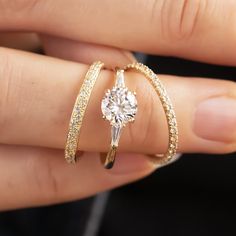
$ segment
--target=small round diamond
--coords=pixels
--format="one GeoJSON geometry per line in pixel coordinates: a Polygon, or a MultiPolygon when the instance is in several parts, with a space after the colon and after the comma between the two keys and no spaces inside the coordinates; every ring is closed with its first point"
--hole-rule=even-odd
{"type": "Polygon", "coordinates": [[[114,87],[111,91],[109,90],[106,94],[102,101],[101,107],[102,111],[103,114],[106,119],[110,121],[111,125],[113,125],[116,127],[121,127],[125,125],[127,123],[134,120],[134,118],[137,112],[137,101],[135,95],[125,87],[114,87]]]}

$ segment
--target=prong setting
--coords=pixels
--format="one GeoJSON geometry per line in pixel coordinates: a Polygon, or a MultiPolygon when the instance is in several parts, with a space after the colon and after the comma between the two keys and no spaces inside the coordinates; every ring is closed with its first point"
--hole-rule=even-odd
{"type": "Polygon", "coordinates": [[[116,79],[114,87],[111,89],[106,91],[101,103],[101,107],[102,113],[104,118],[109,121],[112,127],[111,130],[111,146],[110,150],[107,155],[104,165],[105,169],[108,166],[113,166],[115,159],[115,154],[118,147],[120,137],[122,128],[126,126],[130,122],[134,122],[137,111],[137,104],[136,93],[131,91],[125,86],[124,77],[124,70],[117,69],[116,74],[116,79]]]}
{"type": "Polygon", "coordinates": [[[113,126],[120,127],[124,127],[124,125],[130,122],[134,121],[134,118],[137,112],[137,101],[135,96],[133,92],[129,91],[127,87],[116,87],[116,86],[106,93],[102,101],[101,107],[103,115],[110,123],[113,126]]]}

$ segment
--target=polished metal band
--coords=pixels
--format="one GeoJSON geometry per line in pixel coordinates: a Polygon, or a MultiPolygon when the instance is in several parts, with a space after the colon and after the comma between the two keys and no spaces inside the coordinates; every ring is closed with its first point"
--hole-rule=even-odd
{"type": "Polygon", "coordinates": [[[104,64],[102,62],[98,61],[99,62],[94,62],[89,68],[86,74],[73,108],[70,120],[68,133],[65,148],[65,158],[68,163],[75,163],[77,159],[76,152],[77,154],[78,147],[79,135],[83,120],[86,110],[93,88],[101,70],[104,64]]]}

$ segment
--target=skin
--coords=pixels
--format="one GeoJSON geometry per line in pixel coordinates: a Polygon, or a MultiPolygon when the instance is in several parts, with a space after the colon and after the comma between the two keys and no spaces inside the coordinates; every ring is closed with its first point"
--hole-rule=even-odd
{"type": "MultiPolygon", "coordinates": [[[[111,1],[79,1],[74,0],[42,1],[12,1],[0,0],[0,31],[25,31],[36,32],[41,41],[35,35],[9,34],[4,33],[0,38],[0,112],[0,193],[0,210],[50,204],[84,198],[105,190],[113,188],[141,178],[153,172],[157,167],[144,155],[165,152],[167,145],[167,130],[165,118],[159,100],[151,86],[141,74],[126,72],[126,84],[132,90],[137,92],[139,108],[135,123],[127,126],[122,135],[116,164],[114,169],[107,171],[102,168],[97,153],[107,151],[109,144],[110,125],[103,121],[100,109],[100,103],[105,91],[113,85],[113,73],[108,70],[102,71],[95,86],[84,120],[78,147],[85,152],[77,166],[72,166],[65,163],[63,151],[70,115],[75,99],[89,64],[98,59],[104,61],[109,69],[117,65],[122,66],[135,60],[129,50],[133,50],[162,55],[168,55],[193,59],[216,64],[235,65],[235,37],[234,28],[236,4],[234,0],[222,1],[201,0],[196,1],[184,0],[128,1],[125,6],[119,0],[111,1]],[[45,49],[47,57],[31,53],[42,44],[45,49]],[[9,49],[5,47],[17,48],[22,50],[9,49]],[[106,18],[102,12],[107,12],[106,18]]],[[[229,153],[236,151],[236,86],[234,82],[200,78],[188,78],[165,75],[160,75],[175,108],[180,132],[179,152],[229,153]]]]}

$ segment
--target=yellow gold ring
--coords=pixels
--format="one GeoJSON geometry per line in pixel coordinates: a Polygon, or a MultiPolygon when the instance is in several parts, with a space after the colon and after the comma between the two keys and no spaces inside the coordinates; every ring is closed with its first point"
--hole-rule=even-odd
{"type": "Polygon", "coordinates": [[[86,74],[73,108],[70,120],[68,133],[65,148],[65,158],[68,163],[75,163],[77,159],[76,152],[77,154],[78,147],[79,135],[83,120],[86,110],[93,88],[101,70],[104,65],[102,62],[98,61],[99,62],[94,62],[89,68],[86,74]]]}
{"type": "Polygon", "coordinates": [[[159,154],[155,155],[156,159],[152,158],[153,162],[158,162],[159,165],[164,165],[172,161],[176,158],[175,157],[177,151],[178,141],[178,129],[176,117],[172,103],[167,93],[165,88],[162,83],[154,72],[149,68],[141,63],[135,62],[136,63],[129,64],[123,69],[128,70],[134,70],[144,75],[152,85],[160,99],[162,105],[165,112],[165,115],[167,120],[169,135],[169,140],[168,149],[166,153],[164,154],[159,154]]]}
{"type": "Polygon", "coordinates": [[[116,152],[117,150],[122,129],[127,123],[134,121],[137,110],[137,102],[136,98],[135,93],[129,91],[125,85],[124,74],[124,70],[120,69],[116,69],[115,75],[116,79],[114,87],[110,90],[107,91],[103,99],[102,98],[101,109],[103,114],[103,118],[109,121],[111,126],[111,144],[110,149],[108,153],[105,158],[103,158],[103,153],[101,156],[104,161],[104,167],[108,169],[112,168],[113,164],[114,164],[116,152]]]}

